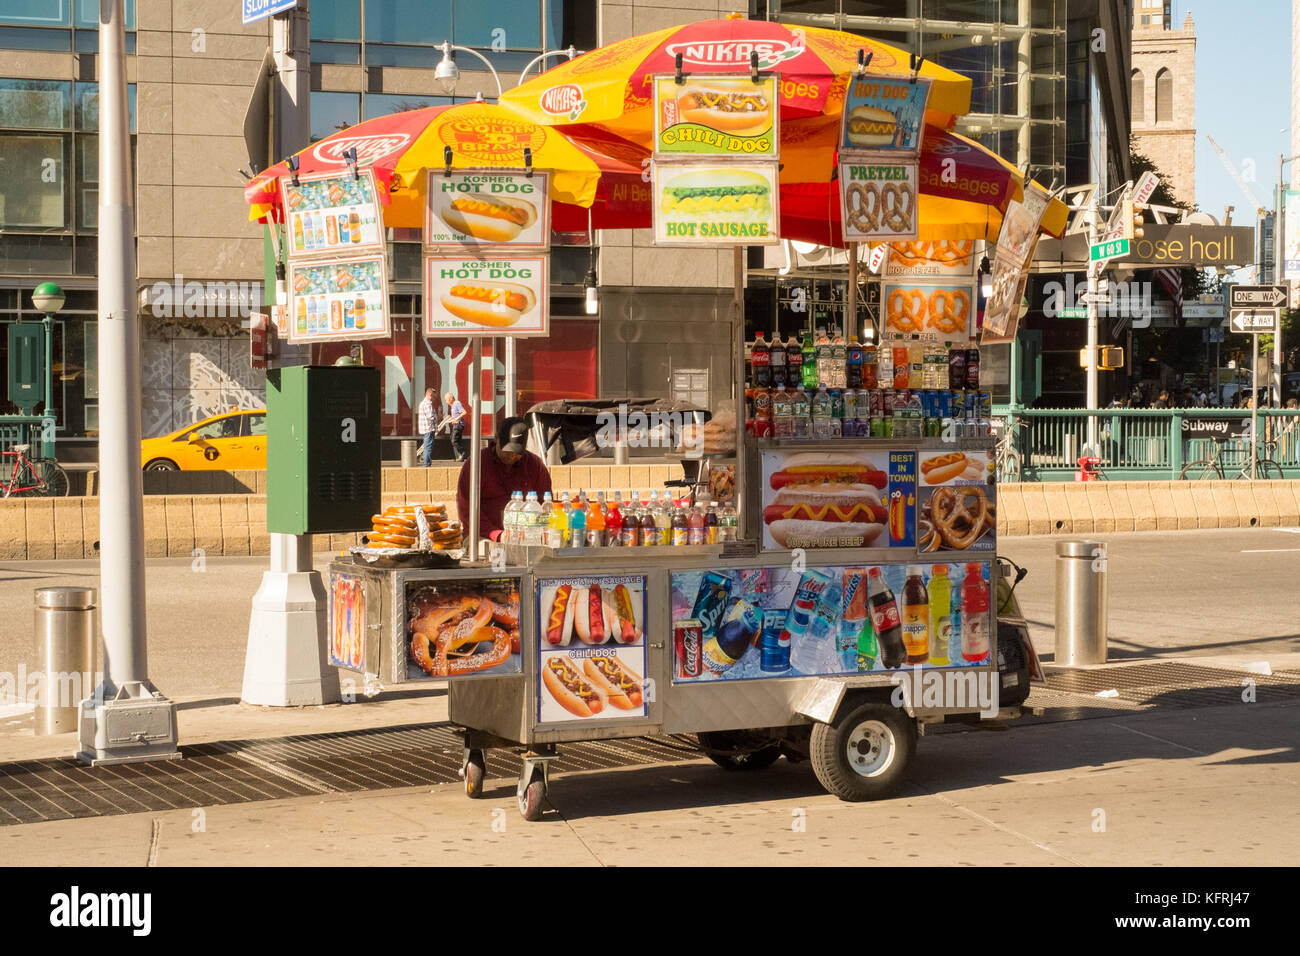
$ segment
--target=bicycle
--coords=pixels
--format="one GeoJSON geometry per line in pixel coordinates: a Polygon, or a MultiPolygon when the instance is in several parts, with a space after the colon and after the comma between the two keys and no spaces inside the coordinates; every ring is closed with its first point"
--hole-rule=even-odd
{"type": "MultiPolygon", "coordinates": [[[[1219,436],[1210,436],[1216,445],[1214,455],[1208,459],[1199,459],[1185,465],[1179,475],[1179,480],[1225,480],[1225,464],[1236,471],[1229,476],[1234,479],[1250,478],[1251,464],[1249,453],[1243,454],[1240,464],[1235,461],[1229,462],[1226,457],[1230,445],[1235,439],[1219,436]]],[[[1262,479],[1280,479],[1284,477],[1281,465],[1272,457],[1278,442],[1269,440],[1260,443],[1266,451],[1266,456],[1256,459],[1256,477],[1262,479]]],[[[1234,446],[1233,452],[1240,450],[1234,446]]]]}
{"type": "Polygon", "coordinates": [[[1015,417],[1008,419],[1003,419],[999,425],[994,418],[994,428],[1002,431],[995,446],[995,456],[996,478],[998,482],[1016,482],[1020,480],[1022,462],[1020,454],[1015,447],[1015,430],[1020,424],[1020,418],[1015,417]]]}
{"type": "Polygon", "coordinates": [[[66,472],[53,459],[31,458],[27,455],[31,445],[19,444],[0,454],[13,457],[14,461],[7,481],[0,479],[0,491],[4,498],[29,496],[40,497],[63,497],[69,494],[70,483],[66,472]]]}

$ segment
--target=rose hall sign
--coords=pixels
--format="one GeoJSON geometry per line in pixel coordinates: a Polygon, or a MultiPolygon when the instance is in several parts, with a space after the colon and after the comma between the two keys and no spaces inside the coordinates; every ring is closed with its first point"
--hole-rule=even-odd
{"type": "MultiPolygon", "coordinates": [[[[1254,260],[1255,231],[1253,227],[1222,226],[1191,224],[1159,224],[1145,223],[1143,227],[1143,237],[1132,241],[1130,255],[1112,261],[1117,264],[1139,268],[1155,268],[1169,266],[1237,266],[1251,264],[1254,260]]],[[[1059,271],[1065,265],[1088,262],[1088,243],[1086,233],[1073,233],[1058,241],[1045,238],[1039,242],[1033,264],[1035,271],[1059,271]]]]}

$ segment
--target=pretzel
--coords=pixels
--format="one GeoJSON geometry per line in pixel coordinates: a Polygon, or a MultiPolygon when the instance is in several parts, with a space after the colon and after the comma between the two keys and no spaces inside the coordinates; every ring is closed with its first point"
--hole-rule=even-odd
{"type": "Polygon", "coordinates": [[[909,265],[930,260],[929,250],[933,243],[918,241],[911,241],[907,242],[891,243],[892,254],[898,258],[903,264],[909,265]]]}
{"type": "Polygon", "coordinates": [[[926,318],[928,306],[926,296],[921,289],[892,289],[887,300],[886,321],[887,327],[902,333],[920,332],[926,318]]]}
{"type": "Polygon", "coordinates": [[[955,264],[969,261],[972,254],[974,244],[973,240],[940,240],[931,244],[932,248],[928,257],[932,261],[955,264]]]}
{"type": "Polygon", "coordinates": [[[847,224],[859,233],[869,235],[883,232],[906,233],[913,231],[913,216],[916,196],[910,183],[884,183],[854,182],[847,186],[845,196],[845,216],[847,224]]]}
{"type": "Polygon", "coordinates": [[[948,290],[944,289],[937,289],[931,293],[928,301],[929,327],[944,333],[955,333],[966,329],[969,306],[969,294],[963,289],[948,290]]]}
{"type": "Polygon", "coordinates": [[[987,529],[992,507],[980,486],[944,487],[937,488],[930,501],[930,518],[934,529],[949,548],[964,550],[972,546],[987,529]]]}

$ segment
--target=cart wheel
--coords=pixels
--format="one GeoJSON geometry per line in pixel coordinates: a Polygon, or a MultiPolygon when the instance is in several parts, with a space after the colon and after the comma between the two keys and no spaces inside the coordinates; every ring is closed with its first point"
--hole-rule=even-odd
{"type": "Polygon", "coordinates": [[[517,792],[517,799],[519,810],[524,819],[533,822],[541,819],[543,812],[543,802],[546,794],[544,777],[540,769],[534,769],[530,778],[526,783],[521,776],[517,792]]]}
{"type": "Polygon", "coordinates": [[[819,781],[828,792],[847,802],[877,799],[890,795],[900,784],[915,751],[917,726],[902,710],[881,703],[866,703],[843,715],[833,726],[819,723],[812,728],[810,746],[813,769],[819,781]]]}
{"type": "Polygon", "coordinates": [[[466,795],[473,800],[482,796],[484,779],[486,770],[485,759],[482,751],[476,749],[471,751],[464,771],[466,795]]]}
{"type": "Polygon", "coordinates": [[[715,752],[732,750],[736,745],[738,735],[730,732],[702,732],[697,735],[707,757],[718,766],[727,771],[757,771],[771,766],[781,755],[780,747],[773,745],[749,751],[738,750],[728,753],[715,752]]]}

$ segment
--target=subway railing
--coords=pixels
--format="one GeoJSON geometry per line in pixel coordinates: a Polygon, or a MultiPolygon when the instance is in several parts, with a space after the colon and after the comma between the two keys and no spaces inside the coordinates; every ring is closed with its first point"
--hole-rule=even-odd
{"type": "MultiPolygon", "coordinates": [[[[1249,456],[1251,418],[1250,409],[1107,409],[1091,412],[1081,409],[1035,409],[994,406],[994,415],[1011,427],[1013,447],[1020,453],[1022,477],[1025,481],[1072,481],[1087,442],[1088,417],[1096,417],[1102,466],[1108,480],[1176,480],[1186,463],[1215,456],[1215,435],[1232,439],[1225,457],[1234,467],[1249,456]]],[[[1280,465],[1284,478],[1300,478],[1300,413],[1292,409],[1259,409],[1258,456],[1271,458],[1280,465]],[[1276,441],[1270,457],[1265,442],[1276,441]]]]}
{"type": "Polygon", "coordinates": [[[32,457],[53,457],[55,453],[55,444],[53,440],[54,421],[41,416],[4,415],[0,417],[0,451],[8,451],[13,445],[26,444],[32,446],[28,454],[32,457]]]}

